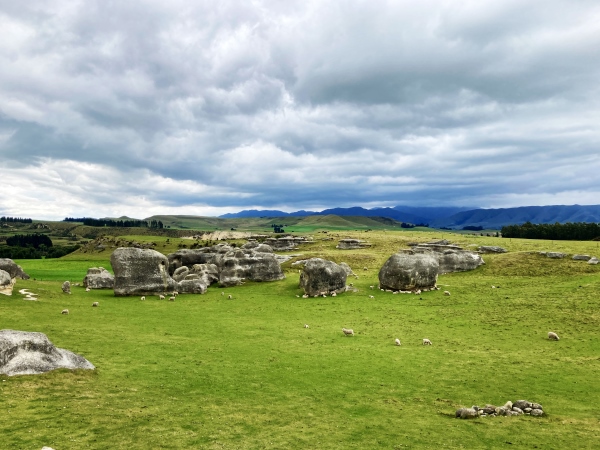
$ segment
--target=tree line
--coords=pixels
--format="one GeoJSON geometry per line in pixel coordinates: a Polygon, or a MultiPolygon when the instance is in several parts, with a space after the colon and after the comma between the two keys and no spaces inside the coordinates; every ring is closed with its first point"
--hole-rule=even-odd
{"type": "Polygon", "coordinates": [[[53,246],[52,240],[46,235],[35,233],[37,234],[17,235],[6,238],[6,243],[8,246],[25,247],[32,247],[36,249],[40,248],[40,246],[51,247],[53,246]]]}
{"type": "Polygon", "coordinates": [[[3,216],[1,217],[0,218],[0,222],[15,223],[31,223],[33,222],[31,218],[27,218],[7,217],[3,216]]]}
{"type": "Polygon", "coordinates": [[[164,226],[161,220],[151,220],[150,222],[142,220],[123,220],[103,219],[85,218],[87,217],[77,218],[67,217],[62,221],[67,222],[78,222],[83,223],[83,225],[98,227],[124,227],[128,228],[135,227],[140,227],[158,229],[163,229],[164,226]]]}
{"type": "Polygon", "coordinates": [[[507,238],[541,239],[550,240],[593,240],[600,239],[600,225],[596,223],[590,223],[582,222],[570,223],[572,222],[562,224],[557,222],[553,224],[534,224],[527,222],[521,225],[513,225],[503,226],[501,230],[502,237],[507,238]]]}

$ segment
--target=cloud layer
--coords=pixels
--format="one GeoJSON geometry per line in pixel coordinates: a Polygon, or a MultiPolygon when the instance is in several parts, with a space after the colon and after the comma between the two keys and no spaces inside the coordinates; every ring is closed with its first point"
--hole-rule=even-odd
{"type": "Polygon", "coordinates": [[[445,1],[251,1],[130,1],[126,2],[33,0],[21,4],[0,0],[0,167],[4,195],[0,196],[0,214],[56,219],[68,216],[147,216],[154,213],[215,214],[254,207],[289,210],[349,206],[426,205],[511,206],[545,204],[599,203],[600,133],[597,125],[600,117],[600,5],[593,1],[445,1]]]}

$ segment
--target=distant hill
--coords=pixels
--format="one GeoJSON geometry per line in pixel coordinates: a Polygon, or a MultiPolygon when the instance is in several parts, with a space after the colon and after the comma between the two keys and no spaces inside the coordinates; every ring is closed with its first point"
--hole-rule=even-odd
{"type": "Polygon", "coordinates": [[[500,229],[503,225],[522,224],[528,221],[537,224],[550,223],[585,222],[596,223],[600,222],[600,205],[554,205],[550,206],[534,206],[494,209],[480,209],[460,212],[449,217],[431,221],[430,226],[438,228],[443,227],[459,229],[465,226],[479,226],[490,229],[500,229]]]}

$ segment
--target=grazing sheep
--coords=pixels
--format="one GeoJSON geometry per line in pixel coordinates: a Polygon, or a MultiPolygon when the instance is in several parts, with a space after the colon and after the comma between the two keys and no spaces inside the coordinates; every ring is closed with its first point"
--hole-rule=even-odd
{"type": "Polygon", "coordinates": [[[65,310],[62,310],[61,314],[69,315],[67,314],[69,314],[69,310],[67,309],[63,309],[65,310]]]}
{"type": "Polygon", "coordinates": [[[491,288],[494,289],[497,287],[493,285],[492,284],[491,288]]]}
{"type": "Polygon", "coordinates": [[[395,345],[397,346],[401,346],[401,342],[400,339],[396,338],[395,341],[395,345]]]}
{"type": "Polygon", "coordinates": [[[323,293],[322,296],[324,298],[328,297],[327,296],[327,295],[323,293]]]}
{"type": "Polygon", "coordinates": [[[337,295],[337,293],[336,292],[332,292],[331,295],[332,297],[336,297],[337,295]]]}
{"type": "Polygon", "coordinates": [[[421,290],[420,289],[416,291],[415,290],[415,295],[420,295],[421,294],[421,290]]]}
{"type": "Polygon", "coordinates": [[[296,298],[299,298],[301,296],[297,295],[296,294],[296,298]]]}
{"type": "Polygon", "coordinates": [[[450,296],[451,295],[449,291],[444,291],[444,295],[446,296],[450,296]]]}
{"type": "Polygon", "coordinates": [[[174,291],[172,295],[172,296],[176,296],[175,297],[179,295],[180,294],[176,291],[174,291]]]}
{"type": "Polygon", "coordinates": [[[97,307],[99,306],[99,302],[93,302],[92,307],[97,307]]]}
{"type": "Polygon", "coordinates": [[[224,296],[226,294],[223,292],[221,292],[221,296],[224,296]]]}
{"type": "Polygon", "coordinates": [[[430,340],[425,338],[424,340],[423,338],[423,345],[432,345],[432,344],[430,340]]]}
{"type": "Polygon", "coordinates": [[[143,295],[140,299],[141,301],[145,301],[146,299],[145,295],[144,297],[143,295]]]}
{"type": "Polygon", "coordinates": [[[90,292],[91,290],[88,286],[86,289],[86,292],[90,292]]]}
{"type": "Polygon", "coordinates": [[[166,299],[165,298],[165,296],[163,295],[159,295],[159,299],[162,300],[166,299]]]}
{"type": "Polygon", "coordinates": [[[367,267],[363,267],[363,270],[367,271],[369,269],[367,267]]]}
{"type": "Polygon", "coordinates": [[[374,299],[375,297],[373,295],[369,295],[369,299],[374,299]]]}
{"type": "Polygon", "coordinates": [[[302,298],[307,299],[305,298],[309,298],[308,294],[304,294],[303,296],[302,294],[302,298]]]}
{"type": "Polygon", "coordinates": [[[352,335],[350,336],[354,336],[354,333],[352,329],[350,329],[342,328],[343,333],[347,336],[352,335]]]}
{"type": "Polygon", "coordinates": [[[308,326],[310,325],[306,324],[305,323],[304,328],[308,329],[310,327],[308,326]]]}
{"type": "Polygon", "coordinates": [[[552,332],[548,332],[548,339],[557,341],[559,340],[559,336],[556,333],[552,332]]]}
{"type": "Polygon", "coordinates": [[[169,301],[174,302],[175,300],[175,296],[171,296],[169,299],[169,301]]]}
{"type": "Polygon", "coordinates": [[[372,286],[371,284],[370,289],[373,290],[374,288],[373,284],[372,286]]]}
{"type": "Polygon", "coordinates": [[[232,295],[228,295],[228,299],[232,299],[232,295]]]}

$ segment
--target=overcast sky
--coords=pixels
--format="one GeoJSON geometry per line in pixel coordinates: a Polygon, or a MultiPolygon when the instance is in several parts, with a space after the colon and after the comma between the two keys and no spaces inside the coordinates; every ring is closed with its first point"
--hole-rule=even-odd
{"type": "Polygon", "coordinates": [[[600,3],[596,0],[491,0],[245,1],[135,0],[120,1],[0,0],[0,215],[55,219],[71,216],[147,217],[153,214],[216,215],[248,208],[294,210],[345,206],[442,205],[496,207],[555,204],[600,204],[600,3]]]}

